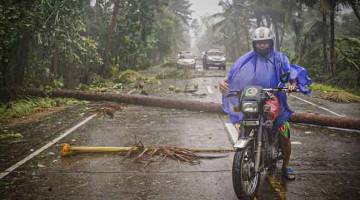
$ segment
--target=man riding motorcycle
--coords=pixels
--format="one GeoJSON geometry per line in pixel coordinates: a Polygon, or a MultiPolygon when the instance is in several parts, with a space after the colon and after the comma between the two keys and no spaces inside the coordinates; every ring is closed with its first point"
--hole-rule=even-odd
{"type": "MultiPolygon", "coordinates": [[[[288,58],[283,53],[279,52],[274,49],[274,36],[271,30],[266,27],[259,27],[253,32],[252,39],[253,51],[246,53],[237,60],[229,72],[227,77],[219,83],[220,91],[224,94],[229,91],[235,90],[240,91],[246,86],[257,85],[267,88],[285,87],[284,83],[280,83],[280,77],[282,74],[289,73],[289,83],[288,87],[289,91],[295,91],[298,87],[303,93],[307,93],[310,91],[303,85],[308,85],[312,83],[307,74],[306,70],[296,65],[290,65],[288,58]]],[[[280,143],[283,157],[282,174],[283,177],[289,180],[294,180],[295,178],[294,170],[288,166],[291,154],[290,127],[288,121],[292,113],[286,101],[286,94],[282,93],[279,93],[275,96],[279,99],[281,111],[279,116],[275,121],[273,131],[279,131],[280,135],[280,143]]],[[[227,112],[228,108],[224,107],[224,111],[229,114],[231,122],[237,127],[243,116],[242,112],[236,115],[227,112]]],[[[226,101],[226,94],[223,97],[223,102],[226,101]]]]}

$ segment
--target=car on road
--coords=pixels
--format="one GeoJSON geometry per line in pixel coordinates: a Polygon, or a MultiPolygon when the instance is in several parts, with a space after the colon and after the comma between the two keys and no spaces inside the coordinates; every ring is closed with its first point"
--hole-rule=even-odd
{"type": "Polygon", "coordinates": [[[226,59],[225,55],[221,50],[217,49],[210,49],[206,51],[205,50],[203,57],[202,55],[203,67],[205,69],[210,69],[208,68],[213,66],[225,70],[226,68],[226,59]]]}
{"type": "Polygon", "coordinates": [[[184,68],[188,67],[195,68],[196,64],[196,60],[194,55],[190,52],[184,51],[180,51],[178,55],[178,59],[176,64],[177,66],[177,68],[184,68]]]}

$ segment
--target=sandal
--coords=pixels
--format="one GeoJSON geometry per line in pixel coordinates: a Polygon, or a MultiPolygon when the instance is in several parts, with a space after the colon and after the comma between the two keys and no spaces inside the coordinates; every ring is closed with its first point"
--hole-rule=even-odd
{"type": "Polygon", "coordinates": [[[295,180],[295,173],[293,169],[289,167],[287,168],[282,170],[282,177],[286,178],[288,180],[295,180]]]}

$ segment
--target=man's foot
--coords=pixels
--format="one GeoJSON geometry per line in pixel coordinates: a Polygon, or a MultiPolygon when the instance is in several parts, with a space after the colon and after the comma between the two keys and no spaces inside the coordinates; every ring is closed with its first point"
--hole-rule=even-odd
{"type": "Polygon", "coordinates": [[[238,133],[240,133],[240,129],[241,125],[239,123],[235,123],[234,126],[238,133]]]}
{"type": "Polygon", "coordinates": [[[288,180],[295,180],[295,173],[293,169],[289,167],[288,168],[282,169],[282,177],[283,177],[288,180]]]}

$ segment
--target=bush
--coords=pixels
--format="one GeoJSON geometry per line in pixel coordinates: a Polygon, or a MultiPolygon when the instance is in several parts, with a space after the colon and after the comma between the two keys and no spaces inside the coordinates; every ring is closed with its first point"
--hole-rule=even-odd
{"type": "Polygon", "coordinates": [[[121,73],[116,81],[122,83],[127,84],[134,83],[139,80],[143,79],[143,77],[137,72],[133,70],[128,69],[121,73]]]}

